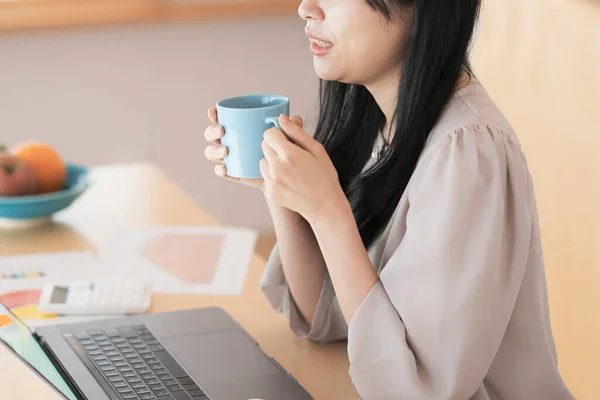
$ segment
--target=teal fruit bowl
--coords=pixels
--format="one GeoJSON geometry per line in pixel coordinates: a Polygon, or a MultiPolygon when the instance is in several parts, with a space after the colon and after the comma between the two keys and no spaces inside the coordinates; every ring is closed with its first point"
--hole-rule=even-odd
{"type": "Polygon", "coordinates": [[[89,178],[89,169],[83,166],[71,163],[67,163],[67,175],[65,187],[61,190],[55,192],[23,196],[7,197],[0,197],[0,226],[9,227],[13,227],[37,225],[49,220],[53,214],[70,206],[88,187],[90,183],[89,178]]]}

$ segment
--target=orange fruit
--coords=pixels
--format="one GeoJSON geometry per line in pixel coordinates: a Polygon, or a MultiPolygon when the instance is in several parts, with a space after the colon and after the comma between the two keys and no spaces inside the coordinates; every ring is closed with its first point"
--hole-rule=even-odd
{"type": "Polygon", "coordinates": [[[11,149],[11,153],[28,163],[34,173],[37,186],[38,193],[47,193],[61,190],[65,187],[67,171],[66,165],[57,151],[49,145],[40,142],[30,141],[15,146],[11,149]]]}

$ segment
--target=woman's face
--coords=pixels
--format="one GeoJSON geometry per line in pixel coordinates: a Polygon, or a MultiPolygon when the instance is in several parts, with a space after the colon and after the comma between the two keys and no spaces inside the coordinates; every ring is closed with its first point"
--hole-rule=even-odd
{"type": "Polygon", "coordinates": [[[333,80],[351,84],[372,85],[383,79],[387,79],[391,76],[398,76],[401,62],[404,44],[410,29],[410,8],[389,21],[379,12],[371,8],[365,0],[303,0],[298,10],[300,16],[307,21],[306,32],[311,42],[310,46],[314,56],[314,67],[317,74],[322,80],[333,80]]]}

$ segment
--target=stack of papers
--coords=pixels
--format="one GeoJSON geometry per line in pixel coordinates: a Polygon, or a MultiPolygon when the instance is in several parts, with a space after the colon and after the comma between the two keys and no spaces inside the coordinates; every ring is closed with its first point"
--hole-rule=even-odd
{"type": "MultiPolygon", "coordinates": [[[[18,316],[32,327],[50,323],[81,321],[82,317],[62,317],[59,322],[56,315],[42,314],[37,308],[42,286],[48,282],[113,280],[117,281],[128,280],[142,281],[150,285],[154,293],[183,294],[205,294],[236,295],[243,290],[248,268],[254,253],[257,236],[255,231],[239,228],[215,227],[158,227],[126,230],[114,233],[111,241],[97,251],[97,256],[88,251],[56,252],[0,257],[0,300],[18,316]]],[[[101,317],[83,317],[87,319],[101,317]]]]}

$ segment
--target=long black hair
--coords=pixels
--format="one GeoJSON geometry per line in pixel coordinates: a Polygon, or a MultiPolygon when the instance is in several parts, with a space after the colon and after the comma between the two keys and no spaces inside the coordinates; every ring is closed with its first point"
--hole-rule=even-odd
{"type": "Polygon", "coordinates": [[[362,174],[364,167],[370,156],[376,139],[385,120],[385,116],[365,86],[334,81],[320,81],[320,113],[314,138],[323,144],[338,172],[339,180],[352,208],[364,245],[368,248],[382,231],[394,212],[413,172],[431,131],[437,122],[454,91],[462,70],[471,71],[468,60],[468,53],[479,12],[480,0],[365,0],[374,10],[379,11],[389,23],[402,7],[412,5],[412,26],[404,48],[395,115],[395,130],[389,148],[374,167],[362,174]]]}

